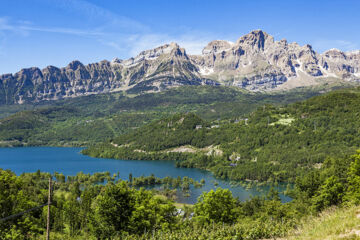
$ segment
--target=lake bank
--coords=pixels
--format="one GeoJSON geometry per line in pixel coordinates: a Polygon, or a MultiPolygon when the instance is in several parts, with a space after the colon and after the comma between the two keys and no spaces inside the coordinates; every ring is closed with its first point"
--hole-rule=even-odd
{"type": "MultiPolygon", "coordinates": [[[[46,147],[23,147],[21,148],[0,148],[0,168],[5,169],[10,169],[18,175],[25,172],[35,172],[38,170],[51,173],[58,172],[67,175],[75,175],[79,172],[87,173],[104,172],[108,171],[112,174],[120,172],[120,179],[127,180],[130,173],[135,177],[155,175],[156,177],[163,178],[167,176],[176,177],[182,177],[186,176],[197,181],[204,179],[205,183],[203,187],[199,188],[190,187],[190,196],[186,197],[181,194],[178,195],[177,201],[183,203],[195,203],[202,192],[209,191],[218,187],[230,189],[235,197],[242,201],[248,200],[251,196],[263,195],[269,190],[270,186],[264,186],[248,189],[241,186],[234,186],[228,181],[216,179],[210,172],[193,168],[176,168],[173,161],[162,161],[128,160],[100,159],[82,155],[80,152],[82,148],[46,147]]],[[[280,196],[283,202],[291,201],[291,198],[281,194],[280,196]]],[[[285,190],[285,186],[280,186],[277,188],[280,192],[285,190]]]]}

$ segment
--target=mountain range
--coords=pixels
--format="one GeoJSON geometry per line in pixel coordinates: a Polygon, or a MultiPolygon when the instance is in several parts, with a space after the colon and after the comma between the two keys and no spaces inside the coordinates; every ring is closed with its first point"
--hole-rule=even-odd
{"type": "Polygon", "coordinates": [[[219,85],[239,87],[252,91],[264,91],[288,89],[324,83],[331,81],[360,82],[360,51],[343,52],[336,49],[329,50],[321,54],[314,51],[310,44],[302,46],[294,42],[289,44],[286,40],[275,41],[272,36],[261,30],[255,30],[241,37],[235,42],[216,40],[209,43],[204,48],[201,55],[190,55],[176,43],[171,43],[149,50],[144,51],[135,57],[125,60],[117,59],[85,65],[76,60],[61,68],[49,66],[41,70],[35,67],[23,69],[14,74],[5,74],[0,76],[0,104],[22,104],[102,93],[120,91],[125,91],[129,93],[157,92],[170,88],[185,85],[219,85]]]}

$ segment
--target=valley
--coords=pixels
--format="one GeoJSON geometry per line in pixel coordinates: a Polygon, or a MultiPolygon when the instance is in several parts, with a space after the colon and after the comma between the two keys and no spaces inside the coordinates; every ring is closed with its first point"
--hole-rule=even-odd
{"type": "Polygon", "coordinates": [[[157,18],[172,14],[163,23],[179,21],[162,34],[151,28],[126,17],[132,10],[125,7],[133,2],[114,2],[67,1],[62,7],[66,14],[60,19],[60,13],[52,9],[61,8],[61,1],[51,2],[51,15],[46,17],[47,11],[36,11],[34,1],[20,16],[12,18],[0,15],[0,60],[6,69],[13,69],[27,57],[27,62],[16,71],[0,74],[0,239],[82,239],[182,239],[266,240],[272,239],[359,239],[360,235],[360,53],[355,42],[347,41],[358,34],[340,21],[358,15],[349,13],[354,9],[339,10],[344,4],[338,5],[330,18],[323,16],[315,21],[310,20],[332,8],[332,2],[314,12],[317,1],[285,10],[290,1],[281,6],[280,2],[262,3],[247,10],[248,3],[217,4],[212,15],[205,10],[213,4],[192,3],[186,9],[178,5],[163,11],[171,1],[153,8],[144,6],[149,2],[135,3],[136,15],[144,18],[151,25],[157,18]],[[260,29],[244,32],[234,37],[234,33],[248,24],[257,26],[256,21],[269,22],[268,29],[272,29],[280,15],[286,28],[275,30],[273,35],[260,29]],[[72,12],[84,19],[67,22],[69,27],[36,26],[40,18],[63,24],[72,12]],[[129,12],[122,17],[95,4],[114,5],[129,12]],[[212,24],[202,25],[207,31],[196,31],[203,12],[210,16],[212,24]],[[201,6],[188,26],[182,25],[197,6],[201,6]],[[231,26],[230,40],[215,40],[226,31],[231,26]],[[27,11],[38,18],[28,22],[22,17],[27,11]],[[235,9],[231,21],[217,25],[235,9]],[[291,40],[280,39],[284,33],[291,40]],[[98,25],[103,19],[107,24],[98,25]]]}

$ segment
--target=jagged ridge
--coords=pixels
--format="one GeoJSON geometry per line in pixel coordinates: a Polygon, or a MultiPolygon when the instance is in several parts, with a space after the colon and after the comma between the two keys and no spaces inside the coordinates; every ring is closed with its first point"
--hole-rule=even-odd
{"type": "Polygon", "coordinates": [[[105,60],[98,63],[84,65],[78,61],[74,61],[64,68],[49,66],[41,70],[35,67],[24,69],[14,74],[5,74],[0,76],[0,104],[35,102],[100,93],[115,91],[126,91],[133,93],[160,91],[171,87],[183,85],[222,85],[235,86],[251,90],[264,90],[275,89],[290,80],[297,81],[296,87],[304,85],[303,79],[310,79],[335,78],[346,81],[358,81],[360,77],[360,51],[344,52],[334,49],[329,50],[322,54],[316,53],[310,45],[301,46],[296,43],[289,43],[285,40],[275,41],[273,37],[259,29],[239,38],[235,43],[221,40],[212,41],[204,48],[201,55],[188,55],[185,50],[175,43],[166,44],[157,48],[141,52],[138,56],[125,60],[115,59],[110,62],[105,60]]]}

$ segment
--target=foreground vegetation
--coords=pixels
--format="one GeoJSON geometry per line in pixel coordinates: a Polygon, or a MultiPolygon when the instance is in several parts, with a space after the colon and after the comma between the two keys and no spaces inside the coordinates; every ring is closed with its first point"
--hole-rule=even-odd
{"type": "Polygon", "coordinates": [[[128,133],[121,135],[101,144],[93,146],[83,151],[83,153],[94,157],[108,158],[157,160],[161,159],[174,160],[177,167],[196,167],[212,171],[216,177],[238,181],[247,179],[262,182],[266,181],[275,182],[294,182],[297,177],[315,169],[320,168],[327,156],[340,158],[350,154],[360,147],[360,122],[358,122],[360,101],[360,88],[332,92],[325,95],[315,97],[308,100],[281,107],[276,107],[269,105],[264,105],[244,118],[211,122],[201,118],[194,113],[178,114],[153,122],[128,133]]]}
{"type": "MultiPolygon", "coordinates": [[[[52,176],[56,181],[51,209],[52,239],[196,239],[259,239],[281,237],[289,238],[295,234],[297,239],[303,236],[306,239],[317,239],[336,234],[356,234],[359,226],[354,221],[354,206],[360,204],[360,152],[346,158],[327,158],[320,169],[314,169],[306,174],[297,178],[294,190],[290,194],[294,200],[288,203],[281,203],[278,193],[272,189],[266,197],[255,197],[243,203],[234,198],[229,190],[219,188],[215,191],[203,193],[193,207],[186,206],[181,213],[177,211],[173,201],[161,197],[148,190],[132,188],[127,181],[116,180],[116,176],[100,173],[92,175],[81,174],[71,177],[56,173],[52,176]],[[334,206],[341,208],[324,220],[325,214],[332,210],[334,206]],[[311,229],[306,219],[310,218],[316,228],[311,229]],[[326,228],[321,224],[324,222],[335,228],[326,228]],[[323,211],[318,220],[311,219],[323,211]],[[341,226],[335,226],[339,221],[343,221],[341,226]]],[[[47,181],[51,174],[39,172],[22,174],[18,176],[8,170],[0,170],[0,218],[6,217],[45,203],[47,199],[47,181]]],[[[10,220],[0,222],[0,239],[43,239],[46,223],[46,206],[10,220]]]]}
{"type": "Polygon", "coordinates": [[[350,206],[348,207],[339,208],[333,207],[325,210],[315,217],[313,216],[303,219],[299,225],[298,229],[291,232],[287,238],[290,240],[296,239],[300,240],[305,239],[327,239],[331,240],[336,239],[360,239],[360,206],[350,206]]]}

